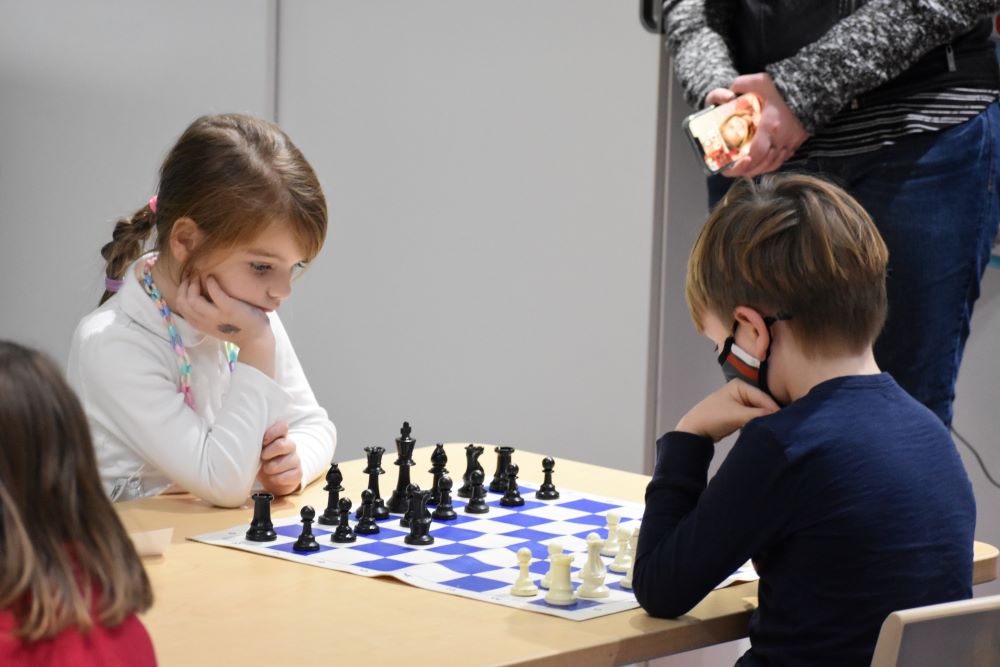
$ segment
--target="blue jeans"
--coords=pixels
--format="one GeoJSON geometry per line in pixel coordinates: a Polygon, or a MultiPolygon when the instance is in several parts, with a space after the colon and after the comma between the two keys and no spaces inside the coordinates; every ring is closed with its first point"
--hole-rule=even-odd
{"type": "MultiPolygon", "coordinates": [[[[890,373],[905,390],[937,414],[947,426],[952,422],[955,384],[983,274],[989,262],[991,245],[1000,225],[1000,200],[996,174],[1000,161],[1000,102],[995,102],[976,118],[947,130],[905,138],[896,145],[867,154],[841,158],[821,158],[789,164],[783,170],[819,174],[841,185],[869,211],[889,248],[891,270],[887,282],[889,310],[886,325],[874,346],[878,366],[890,373]]],[[[712,207],[727,191],[732,180],[717,176],[709,179],[709,200],[712,207]]]]}

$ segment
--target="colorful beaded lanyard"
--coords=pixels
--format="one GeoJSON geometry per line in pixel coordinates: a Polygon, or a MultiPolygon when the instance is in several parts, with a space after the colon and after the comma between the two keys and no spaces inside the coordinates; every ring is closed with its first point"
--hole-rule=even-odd
{"type": "MultiPolygon", "coordinates": [[[[143,288],[153,301],[165,323],[170,343],[179,358],[180,368],[180,390],[184,397],[185,403],[194,410],[195,406],[191,385],[192,366],[181,337],[174,323],[172,313],[152,279],[151,271],[158,258],[154,255],[145,260],[143,267],[143,288]]],[[[238,346],[227,341],[225,345],[229,369],[231,374],[235,368],[239,350],[238,346]]]]}

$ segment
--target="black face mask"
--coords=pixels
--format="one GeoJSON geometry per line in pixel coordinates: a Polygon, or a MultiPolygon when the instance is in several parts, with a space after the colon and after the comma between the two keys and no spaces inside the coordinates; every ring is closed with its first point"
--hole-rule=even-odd
{"type": "Polygon", "coordinates": [[[768,346],[763,360],[759,360],[735,344],[735,334],[738,327],[738,321],[734,321],[732,333],[726,340],[717,360],[721,367],[727,382],[735,378],[741,380],[758,388],[770,396],[777,403],[781,404],[769,389],[767,382],[767,374],[772,338],[771,327],[776,321],[792,319],[790,315],[779,312],[774,316],[765,317],[764,322],[768,330],[769,336],[768,346]]]}

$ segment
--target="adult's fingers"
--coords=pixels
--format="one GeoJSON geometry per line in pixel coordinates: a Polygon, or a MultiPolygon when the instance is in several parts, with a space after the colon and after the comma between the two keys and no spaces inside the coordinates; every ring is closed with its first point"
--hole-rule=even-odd
{"type": "Polygon", "coordinates": [[[735,99],[736,95],[733,91],[726,88],[714,88],[705,96],[705,105],[719,105],[735,99]]]}

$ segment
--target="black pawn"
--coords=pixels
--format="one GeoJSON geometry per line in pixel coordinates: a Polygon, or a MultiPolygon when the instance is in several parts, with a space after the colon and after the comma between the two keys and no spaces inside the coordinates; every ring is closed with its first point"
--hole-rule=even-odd
{"type": "Polygon", "coordinates": [[[395,465],[399,467],[399,473],[397,486],[386,505],[387,509],[393,513],[405,513],[407,504],[406,490],[410,482],[410,467],[415,465],[412,456],[416,442],[411,436],[411,428],[408,422],[404,422],[400,431],[401,436],[396,439],[397,452],[398,456],[395,465]]]}
{"type": "Polygon", "coordinates": [[[254,514],[249,528],[246,534],[246,539],[257,542],[263,542],[272,541],[277,538],[277,533],[273,530],[273,526],[270,516],[270,504],[274,497],[270,492],[257,492],[251,496],[254,501],[254,514]]]}
{"type": "Polygon", "coordinates": [[[472,488],[471,477],[473,472],[477,470],[483,473],[483,469],[478,459],[484,451],[483,447],[470,444],[465,447],[467,464],[465,473],[463,475],[463,484],[456,492],[459,497],[468,498],[472,497],[472,488]]]}
{"type": "Polygon", "coordinates": [[[340,492],[345,491],[341,484],[343,476],[337,463],[332,463],[328,472],[325,478],[327,483],[324,488],[328,493],[328,500],[327,505],[323,513],[317,520],[321,525],[336,525],[339,520],[338,505],[340,492]]]}
{"type": "Polygon", "coordinates": [[[296,551],[305,552],[312,552],[319,551],[320,547],[316,541],[312,532],[312,525],[315,515],[315,511],[312,506],[306,505],[300,511],[301,522],[303,526],[302,531],[292,548],[296,551]]]}
{"type": "Polygon", "coordinates": [[[457,515],[454,511],[451,496],[451,491],[453,484],[452,479],[447,475],[443,475],[438,484],[439,501],[431,516],[435,519],[446,521],[457,519],[457,515]]]}
{"type": "Polygon", "coordinates": [[[465,508],[465,513],[480,514],[486,513],[490,510],[485,500],[486,490],[484,486],[484,476],[483,472],[479,470],[474,470],[471,478],[472,490],[472,496],[465,508]]]}
{"type": "Polygon", "coordinates": [[[508,466],[506,478],[506,490],[504,495],[500,500],[501,505],[507,507],[512,507],[523,506],[525,502],[520,493],[517,482],[517,476],[519,472],[519,468],[516,464],[512,463],[508,466]]]}
{"type": "Polygon", "coordinates": [[[368,488],[373,492],[373,501],[372,518],[376,520],[381,520],[388,519],[390,515],[389,511],[385,506],[385,502],[380,495],[379,478],[385,472],[381,466],[381,462],[385,449],[379,446],[364,447],[367,458],[367,466],[363,472],[369,476],[368,488]]]}
{"type": "Polygon", "coordinates": [[[438,504],[440,498],[439,483],[442,476],[448,473],[446,465],[448,459],[442,443],[437,443],[431,455],[432,468],[428,471],[433,475],[431,493],[428,505],[433,506],[438,504]]]}
{"type": "Polygon", "coordinates": [[[501,493],[507,490],[507,471],[512,461],[513,447],[499,446],[494,448],[498,458],[496,471],[489,487],[490,491],[501,493]]]}
{"type": "Polygon", "coordinates": [[[356,536],[349,523],[350,517],[350,511],[352,504],[350,498],[341,498],[338,503],[339,509],[339,523],[330,540],[336,543],[351,543],[356,541],[356,536]]]}
{"type": "Polygon", "coordinates": [[[418,486],[414,484],[409,484],[406,489],[405,497],[406,501],[405,510],[399,524],[402,527],[410,527],[413,517],[411,500],[414,493],[418,493],[420,490],[418,486]]]}
{"type": "Polygon", "coordinates": [[[404,543],[411,545],[429,545],[434,543],[434,537],[429,534],[431,519],[426,510],[426,505],[431,492],[415,490],[409,497],[409,512],[411,516],[410,531],[408,535],[404,537],[404,543]]]}
{"type": "Polygon", "coordinates": [[[557,499],[561,496],[552,481],[552,477],[554,466],[554,459],[550,457],[545,457],[542,463],[544,476],[544,480],[542,484],[536,492],[535,497],[542,500],[552,500],[557,499]]]}
{"type": "Polygon", "coordinates": [[[360,516],[358,522],[354,528],[355,533],[364,535],[380,533],[380,529],[373,519],[372,514],[374,506],[373,499],[374,495],[370,489],[364,489],[361,494],[362,500],[358,512],[360,516]]]}

